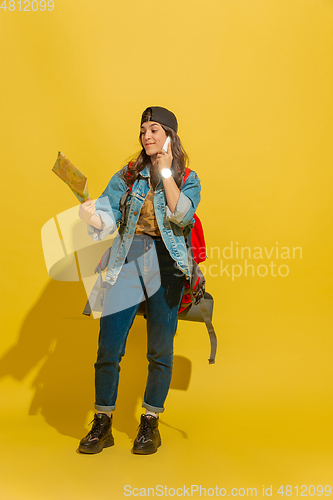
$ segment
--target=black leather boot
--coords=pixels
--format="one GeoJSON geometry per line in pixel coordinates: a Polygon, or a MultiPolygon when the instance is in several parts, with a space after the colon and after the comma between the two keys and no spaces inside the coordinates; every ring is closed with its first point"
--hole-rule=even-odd
{"type": "Polygon", "coordinates": [[[112,435],[111,427],[112,419],[105,414],[101,413],[95,413],[92,428],[88,434],[81,440],[78,448],[79,452],[88,454],[92,454],[101,452],[105,447],[109,447],[114,445],[114,439],[112,435]]]}
{"type": "Polygon", "coordinates": [[[161,440],[160,435],[158,428],[158,423],[159,417],[155,417],[151,415],[146,415],[142,414],[141,417],[141,421],[139,426],[138,433],[133,445],[133,450],[132,450],[134,454],[151,454],[156,452],[158,448],[161,444],[161,440]]]}

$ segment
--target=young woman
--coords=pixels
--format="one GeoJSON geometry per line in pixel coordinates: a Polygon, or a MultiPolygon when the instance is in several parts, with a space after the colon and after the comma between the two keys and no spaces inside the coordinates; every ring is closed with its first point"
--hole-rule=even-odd
{"type": "Polygon", "coordinates": [[[95,364],[95,414],[92,429],[79,443],[80,453],[97,453],[114,444],[111,428],[112,413],[115,409],[120,369],[119,364],[124,353],[127,337],[141,302],[145,299],[148,342],[148,375],[143,403],[146,413],[142,415],[138,433],[133,445],[133,454],[150,454],[156,452],[161,443],[158,427],[159,413],[163,412],[171,380],[173,357],[173,342],[178,320],[178,311],[184,288],[184,281],[189,275],[185,238],[193,226],[193,215],[200,200],[200,180],[192,170],[183,184],[187,156],[177,135],[178,125],[174,114],[163,107],[148,107],[142,115],[140,137],[142,150],[137,158],[112,177],[106,189],[96,202],[89,200],[80,206],[79,216],[88,223],[88,233],[96,240],[100,240],[118,228],[118,234],[112,246],[106,278],[109,286],[101,319],[97,360],[95,364]],[[167,138],[171,138],[169,144],[165,146],[167,138]]]}

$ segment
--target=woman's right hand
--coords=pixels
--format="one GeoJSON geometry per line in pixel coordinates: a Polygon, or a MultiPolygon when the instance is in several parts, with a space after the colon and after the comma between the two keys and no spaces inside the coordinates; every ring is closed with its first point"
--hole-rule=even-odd
{"type": "Polygon", "coordinates": [[[96,209],[94,200],[90,199],[88,199],[88,200],[80,205],[79,212],[79,216],[84,222],[88,222],[91,217],[95,214],[96,209]]]}

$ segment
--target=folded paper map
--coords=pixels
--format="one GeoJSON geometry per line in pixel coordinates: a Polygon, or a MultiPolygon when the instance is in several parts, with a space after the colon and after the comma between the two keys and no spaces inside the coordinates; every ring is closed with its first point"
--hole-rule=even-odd
{"type": "Polygon", "coordinates": [[[79,200],[82,203],[89,198],[87,178],[77,169],[63,153],[59,152],[58,157],[52,169],[53,172],[69,186],[72,191],[79,200]]]}

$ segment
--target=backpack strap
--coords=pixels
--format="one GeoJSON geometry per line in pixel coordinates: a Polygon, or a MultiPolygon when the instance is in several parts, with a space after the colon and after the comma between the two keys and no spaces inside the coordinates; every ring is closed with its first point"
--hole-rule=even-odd
{"type": "Polygon", "coordinates": [[[99,273],[96,283],[91,291],[82,314],[89,316],[91,315],[92,310],[99,310],[100,305],[104,304],[105,293],[107,285],[104,281],[101,273],[105,270],[108,265],[110,259],[111,251],[111,247],[109,247],[104,253],[94,271],[94,273],[99,273]]]}
{"type": "Polygon", "coordinates": [[[92,310],[97,311],[102,311],[104,303],[107,287],[107,283],[103,281],[103,279],[100,269],[99,274],[96,282],[90,294],[82,314],[89,316],[91,315],[92,310]]]}
{"type": "Polygon", "coordinates": [[[183,181],[183,186],[185,182],[191,172],[191,169],[187,167],[185,167],[185,171],[183,181]]]}
{"type": "MultiPolygon", "coordinates": [[[[133,183],[129,186],[128,186],[125,192],[122,196],[119,203],[119,208],[122,215],[122,217],[120,223],[122,225],[124,225],[125,221],[125,217],[126,205],[129,195],[132,189],[134,183],[133,183]]],[[[128,164],[128,168],[131,168],[134,163],[135,162],[131,162],[128,164]]],[[[130,173],[128,171],[128,177],[130,177],[130,173]]]]}
{"type": "MultiPolygon", "coordinates": [[[[131,161],[128,165],[129,170],[134,164],[134,161],[131,161]]],[[[129,188],[128,193],[130,193],[132,189],[134,183],[133,182],[129,188]]],[[[130,173],[128,171],[128,178],[130,177],[130,173]]]]}
{"type": "Polygon", "coordinates": [[[203,296],[199,303],[200,310],[201,312],[210,338],[211,350],[209,361],[209,364],[213,364],[215,363],[215,359],[217,348],[217,339],[214,327],[213,326],[211,319],[204,297],[203,296]]]}
{"type": "MultiPolygon", "coordinates": [[[[196,234],[190,233],[187,238],[188,242],[193,254],[195,253],[192,258],[193,259],[191,268],[192,279],[189,287],[192,304],[198,304],[208,332],[210,340],[211,350],[209,361],[209,364],[214,364],[217,348],[217,339],[214,327],[213,326],[210,314],[207,307],[204,297],[205,283],[204,276],[203,279],[202,287],[203,293],[197,294],[200,296],[196,299],[193,294],[193,290],[196,286],[197,283],[196,276],[202,274],[198,264],[207,259],[206,250],[204,256],[200,255],[198,248],[198,246],[200,251],[202,250],[199,244],[199,240],[200,239],[204,242],[202,226],[200,219],[194,214],[195,221],[199,234],[199,239],[196,234]],[[193,252],[195,248],[197,252],[193,252]],[[195,275],[195,279],[193,279],[193,275],[195,275]]],[[[186,167],[183,179],[183,186],[191,171],[191,169],[186,167]]]]}

